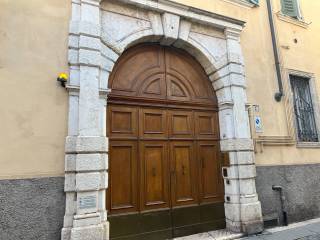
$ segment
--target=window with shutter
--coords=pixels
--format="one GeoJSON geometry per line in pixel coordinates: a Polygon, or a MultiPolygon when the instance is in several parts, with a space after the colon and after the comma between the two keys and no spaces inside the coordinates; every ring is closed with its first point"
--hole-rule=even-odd
{"type": "Polygon", "coordinates": [[[293,95],[294,108],[297,128],[297,132],[298,140],[302,142],[318,142],[319,140],[318,135],[315,118],[314,110],[310,91],[309,80],[308,78],[292,75],[290,75],[290,79],[293,95]]]}
{"type": "Polygon", "coordinates": [[[291,16],[289,17],[299,18],[299,11],[298,0],[281,0],[281,10],[284,15],[291,16]]]}
{"type": "Polygon", "coordinates": [[[259,0],[249,0],[249,2],[255,4],[255,5],[259,5],[259,0]]]}

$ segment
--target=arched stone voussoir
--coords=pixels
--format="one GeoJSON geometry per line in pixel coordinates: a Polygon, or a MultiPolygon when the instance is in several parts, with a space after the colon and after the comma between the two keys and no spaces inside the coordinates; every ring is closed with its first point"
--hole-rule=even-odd
{"type": "MultiPolygon", "coordinates": [[[[189,42],[185,41],[182,39],[178,38],[174,43],[170,44],[170,45],[174,47],[179,48],[187,52],[197,60],[206,72],[215,72],[216,66],[215,67],[215,62],[212,57],[208,56],[208,54],[202,49],[196,45],[194,45],[189,42]]],[[[114,49],[122,50],[118,52],[115,52],[120,55],[127,49],[136,45],[143,43],[158,43],[162,45],[162,40],[165,36],[159,36],[152,34],[148,34],[144,35],[140,35],[140,39],[137,35],[136,38],[130,37],[130,39],[128,39],[124,40],[121,46],[117,45],[118,46],[108,46],[114,49]]],[[[118,58],[113,60],[115,61],[116,62],[118,58]]],[[[112,69],[110,69],[110,72],[112,72],[112,69]]],[[[216,74],[218,74],[217,71],[216,74]]]]}
{"type": "Polygon", "coordinates": [[[189,38],[186,42],[184,39],[178,38],[174,44],[172,45],[175,47],[182,49],[187,52],[195,58],[200,64],[208,75],[211,75],[207,73],[210,73],[215,72],[217,68],[216,65],[216,61],[214,61],[213,57],[203,48],[200,45],[193,41],[189,41],[189,38]]]}
{"type": "Polygon", "coordinates": [[[129,48],[140,43],[147,42],[155,42],[158,38],[158,36],[155,36],[152,30],[153,29],[146,29],[135,33],[128,36],[116,45],[116,48],[120,50],[122,52],[128,48],[129,48]]]}
{"type": "MultiPolygon", "coordinates": [[[[213,57],[198,43],[189,39],[189,37],[187,41],[180,37],[186,37],[186,32],[182,33],[180,30],[180,34],[176,40],[169,44],[165,40],[165,44],[163,39],[167,39],[166,38],[165,34],[161,35],[156,35],[153,31],[149,30],[146,30],[133,34],[124,39],[119,44],[113,43],[107,43],[102,40],[105,46],[109,48],[109,52],[105,51],[107,58],[112,58],[108,56],[108,52],[113,54],[113,60],[115,63],[118,57],[114,57],[114,54],[117,54],[119,56],[127,49],[136,45],[143,43],[158,43],[164,45],[176,47],[188,52],[191,55],[198,61],[206,72],[209,73],[215,72],[217,75],[216,69],[218,68],[214,65],[217,63],[213,57]]],[[[112,69],[109,70],[112,72],[112,69]]]]}
{"type": "MultiPolygon", "coordinates": [[[[196,59],[204,69],[208,75],[214,71],[215,75],[220,74],[216,71],[217,67],[215,66],[217,62],[214,59],[208,52],[194,41],[186,41],[180,38],[178,38],[171,44],[169,46],[177,47],[186,51],[196,59]]],[[[143,43],[158,43],[162,45],[163,44],[162,40],[166,37],[164,36],[155,35],[149,31],[143,31],[144,34],[139,34],[130,36],[118,45],[113,45],[107,44],[111,51],[117,54],[121,55],[125,50],[136,45],[143,43]]],[[[114,59],[115,63],[117,59],[114,59]]],[[[109,71],[112,72],[112,70],[109,71]]]]}
{"type": "Polygon", "coordinates": [[[120,3],[117,7],[113,4],[104,6],[102,13],[101,40],[106,45],[119,55],[120,55],[127,49],[140,43],[156,42],[168,46],[173,46],[185,50],[195,58],[202,66],[207,74],[210,75],[218,70],[221,65],[221,59],[225,56],[226,44],[222,43],[221,29],[217,29],[212,26],[199,26],[198,22],[191,19],[183,17],[178,14],[170,12],[146,11],[144,8],[141,12],[120,3]],[[223,49],[222,52],[217,51],[217,49],[223,49]],[[215,37],[218,34],[220,38],[215,37]],[[106,9],[109,6],[110,10],[106,9]],[[110,19],[116,19],[113,21],[110,19]]]}

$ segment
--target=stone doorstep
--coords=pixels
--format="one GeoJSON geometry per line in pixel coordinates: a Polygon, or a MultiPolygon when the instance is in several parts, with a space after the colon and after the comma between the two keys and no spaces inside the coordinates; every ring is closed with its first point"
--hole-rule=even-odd
{"type": "Polygon", "coordinates": [[[175,238],[173,239],[176,240],[228,240],[237,239],[245,236],[245,234],[241,233],[236,233],[229,231],[225,229],[221,229],[223,230],[219,230],[202,233],[192,235],[183,237],[175,238]]]}

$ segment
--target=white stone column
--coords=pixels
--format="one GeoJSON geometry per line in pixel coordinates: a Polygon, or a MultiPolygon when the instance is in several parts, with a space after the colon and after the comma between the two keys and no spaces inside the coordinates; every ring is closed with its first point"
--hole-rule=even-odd
{"type": "Polygon", "coordinates": [[[245,88],[246,88],[244,70],[244,66],[240,43],[240,34],[239,30],[226,29],[225,32],[227,48],[227,63],[210,77],[217,92],[217,95],[222,95],[225,97],[219,99],[219,110],[221,141],[221,151],[229,153],[230,162],[230,166],[223,169],[223,173],[225,186],[225,205],[226,223],[228,229],[237,232],[243,232],[251,234],[263,231],[263,225],[261,207],[256,191],[255,184],[256,170],[254,161],[253,146],[253,142],[250,136],[250,131],[248,115],[246,109],[246,102],[247,100],[245,88]]]}
{"type": "Polygon", "coordinates": [[[77,240],[81,239],[100,240],[104,240],[109,239],[108,234],[109,230],[105,202],[105,198],[107,186],[107,162],[107,158],[108,142],[105,133],[105,129],[103,125],[105,121],[105,114],[101,114],[104,110],[106,105],[105,96],[100,94],[100,75],[102,62],[101,58],[100,23],[100,0],[72,0],[72,18],[70,24],[69,49],[70,79],[67,86],[70,94],[69,101],[69,126],[68,135],[66,139],[65,176],[66,210],[61,237],[64,240],[77,240]]]}

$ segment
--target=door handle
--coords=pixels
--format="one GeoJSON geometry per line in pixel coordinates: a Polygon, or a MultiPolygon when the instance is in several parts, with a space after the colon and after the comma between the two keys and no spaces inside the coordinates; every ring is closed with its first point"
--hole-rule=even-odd
{"type": "Polygon", "coordinates": [[[202,168],[205,168],[205,164],[204,159],[202,156],[201,161],[202,168]]]}
{"type": "Polygon", "coordinates": [[[186,166],[182,165],[182,175],[185,175],[185,167],[186,166]]]}

